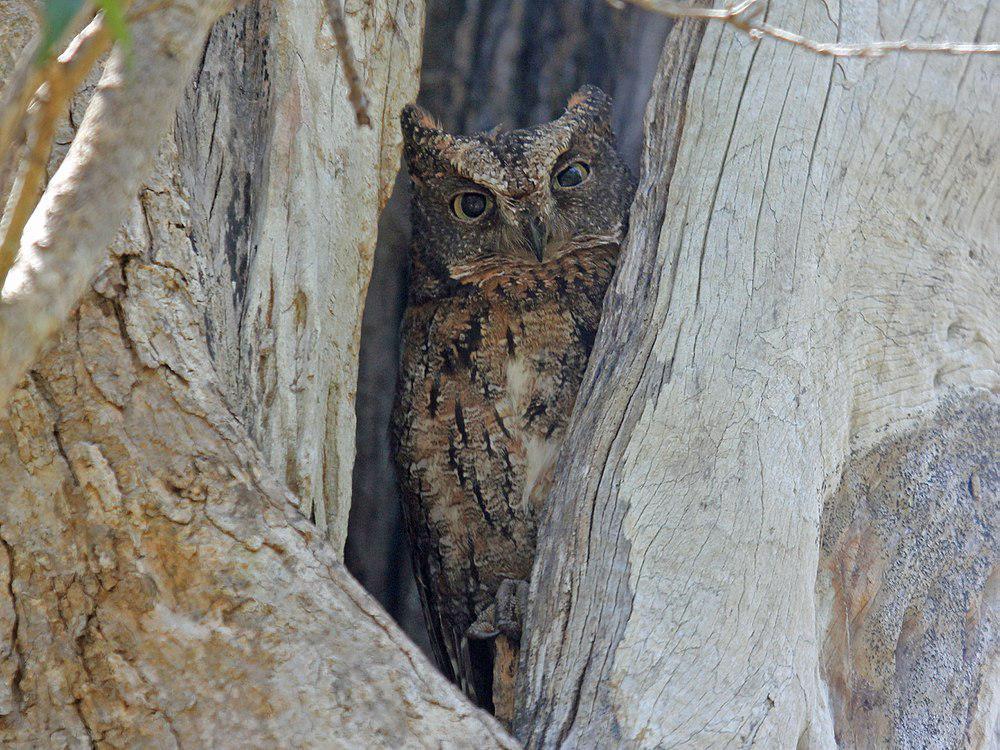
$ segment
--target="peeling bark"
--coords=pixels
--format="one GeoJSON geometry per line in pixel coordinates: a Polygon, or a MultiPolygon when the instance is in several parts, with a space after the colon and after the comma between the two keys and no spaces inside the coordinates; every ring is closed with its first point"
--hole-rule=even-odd
{"type": "MultiPolygon", "coordinates": [[[[993,747],[997,742],[997,589],[998,323],[994,290],[1000,287],[996,128],[998,69],[991,60],[900,56],[894,59],[835,61],[708,26],[688,77],[682,64],[660,79],[647,134],[647,156],[629,242],[610,296],[540,537],[520,690],[518,731],[531,747],[657,746],[862,747],[993,747]],[[680,107],[663,107],[665,91],[687,89],[680,107]],[[681,127],[675,167],[662,156],[681,127]]],[[[769,21],[821,38],[996,38],[1000,22],[984,2],[942,6],[920,1],[898,6],[770,5],[769,21]]]]}

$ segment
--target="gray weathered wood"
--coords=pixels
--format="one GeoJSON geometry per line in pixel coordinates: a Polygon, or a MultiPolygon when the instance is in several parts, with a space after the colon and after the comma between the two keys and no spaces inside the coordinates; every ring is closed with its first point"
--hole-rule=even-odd
{"type": "MultiPolygon", "coordinates": [[[[883,59],[837,61],[764,40],[759,45],[720,25],[707,27],[690,80],[673,175],[656,156],[672,139],[677,122],[658,120],[664,90],[678,78],[662,79],[646,147],[651,150],[627,248],[613,289],[540,540],[521,696],[520,732],[531,747],[798,746],[993,747],[997,742],[997,534],[1000,439],[997,299],[1000,282],[1000,194],[996,183],[1000,68],[994,58],[903,55],[883,59]]],[[[920,2],[770,4],[769,21],[819,38],[852,41],[909,37],[962,42],[1000,38],[1000,18],[987,2],[920,2]]]]}
{"type": "Polygon", "coordinates": [[[398,167],[398,110],[416,97],[423,18],[422,2],[347,4],[347,17],[375,115],[372,128],[357,128],[352,109],[343,107],[346,88],[322,1],[294,0],[280,4],[256,3],[215,28],[178,123],[178,139],[194,217],[192,240],[206,259],[204,284],[213,359],[228,397],[278,476],[303,500],[302,509],[341,551],[346,537],[355,439],[355,395],[364,295],[372,267],[379,215],[398,167]]]}

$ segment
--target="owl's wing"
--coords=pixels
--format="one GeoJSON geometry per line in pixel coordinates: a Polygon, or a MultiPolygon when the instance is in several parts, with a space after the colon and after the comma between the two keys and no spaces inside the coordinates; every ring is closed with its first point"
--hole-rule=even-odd
{"type": "Polygon", "coordinates": [[[427,515],[434,499],[432,493],[450,490],[440,487],[429,487],[417,467],[426,456],[425,436],[412,432],[416,415],[421,415],[423,421],[433,419],[422,396],[422,375],[435,369],[428,341],[437,317],[446,313],[440,307],[409,308],[403,322],[400,374],[392,417],[391,436],[393,455],[411,550],[412,564],[432,648],[441,671],[454,682],[477,704],[486,708],[492,708],[492,642],[467,639],[465,630],[472,620],[467,616],[456,616],[456,607],[460,610],[472,604],[444,598],[443,582],[445,565],[438,539],[434,538],[434,525],[427,515]]]}
{"type": "MultiPolygon", "coordinates": [[[[434,583],[438,576],[435,572],[432,557],[426,553],[426,546],[412,543],[421,530],[410,528],[412,566],[417,583],[430,642],[439,668],[448,679],[457,684],[468,697],[482,707],[491,708],[492,686],[492,654],[488,641],[470,641],[461,630],[445,620],[443,608],[439,604],[434,583]]],[[[412,524],[410,498],[403,501],[410,507],[403,507],[408,524],[412,524]]]]}
{"type": "Polygon", "coordinates": [[[458,685],[469,698],[481,706],[490,708],[492,689],[492,655],[489,642],[468,640],[460,623],[451,622],[439,597],[436,582],[442,579],[437,547],[427,536],[429,524],[420,515],[425,502],[421,495],[419,486],[413,486],[414,479],[407,473],[408,462],[403,449],[402,432],[405,428],[400,417],[410,407],[406,402],[406,389],[401,384],[393,414],[391,439],[404,515],[410,546],[412,566],[432,649],[439,668],[446,677],[458,685]]]}
{"type": "Polygon", "coordinates": [[[450,628],[444,628],[440,616],[442,612],[433,584],[435,576],[431,569],[432,565],[421,544],[415,543],[420,531],[414,527],[411,517],[412,499],[404,498],[404,511],[409,529],[409,533],[412,567],[416,581],[425,623],[434,655],[440,669],[452,682],[458,682],[458,676],[461,672],[459,655],[460,651],[450,628]]]}

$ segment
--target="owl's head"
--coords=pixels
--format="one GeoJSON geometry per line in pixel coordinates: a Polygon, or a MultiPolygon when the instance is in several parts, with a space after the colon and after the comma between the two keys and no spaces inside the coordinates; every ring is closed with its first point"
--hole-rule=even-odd
{"type": "Polygon", "coordinates": [[[405,157],[413,186],[412,208],[414,272],[430,278],[414,280],[447,282],[455,267],[503,256],[544,264],[568,248],[622,242],[635,186],[629,170],[617,152],[610,123],[611,99],[596,87],[586,86],[571,97],[563,114],[554,121],[526,129],[461,136],[445,133],[428,113],[413,104],[404,108],[401,118],[405,157]]]}

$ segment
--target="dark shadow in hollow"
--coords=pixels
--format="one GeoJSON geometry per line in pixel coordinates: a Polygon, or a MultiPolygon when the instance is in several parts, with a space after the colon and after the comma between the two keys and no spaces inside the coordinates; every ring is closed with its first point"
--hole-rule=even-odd
{"type": "MultiPolygon", "coordinates": [[[[614,98],[614,123],[620,150],[633,169],[637,169],[642,141],[643,115],[670,20],[629,7],[617,11],[602,0],[490,0],[458,2],[428,0],[419,103],[437,117],[448,131],[466,133],[487,130],[499,124],[509,129],[546,121],[561,113],[569,96],[584,83],[597,84],[614,98]]],[[[399,326],[406,295],[409,193],[406,176],[402,174],[381,219],[373,273],[363,317],[357,400],[357,450],[346,552],[347,567],[428,654],[428,642],[413,577],[388,440],[388,422],[394,395],[398,362],[399,326]]]]}

